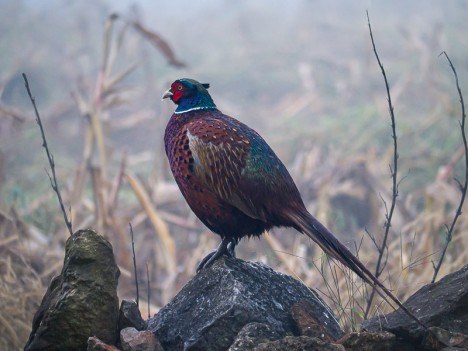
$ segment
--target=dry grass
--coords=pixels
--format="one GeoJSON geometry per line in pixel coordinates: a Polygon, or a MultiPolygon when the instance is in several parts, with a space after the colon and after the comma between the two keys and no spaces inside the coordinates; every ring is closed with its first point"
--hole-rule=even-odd
{"type": "MultiPolygon", "coordinates": [[[[32,317],[45,291],[45,287],[49,277],[44,269],[39,269],[44,275],[37,275],[38,267],[30,266],[33,259],[33,251],[45,249],[43,243],[39,243],[30,236],[28,227],[17,215],[13,209],[8,212],[0,212],[0,308],[1,312],[0,317],[0,348],[4,350],[19,349],[23,347],[30,333],[32,317]]],[[[42,265],[46,256],[40,258],[42,265]]],[[[54,257],[53,265],[58,258],[54,257]]]]}
{"type": "MultiPolygon", "coordinates": [[[[148,96],[134,87],[140,85],[158,97],[167,82],[155,79],[148,83],[136,73],[144,52],[141,41],[150,40],[156,47],[162,39],[141,23],[112,17],[106,22],[101,67],[96,74],[78,78],[73,85],[73,99],[67,98],[54,103],[52,108],[40,110],[50,139],[49,143],[56,160],[59,183],[66,208],[70,206],[74,230],[86,227],[95,228],[111,242],[122,274],[119,284],[120,298],[135,298],[129,222],[133,225],[142,313],[146,317],[146,264],[149,268],[152,315],[193,276],[197,263],[218,244],[218,237],[208,232],[188,208],[169,174],[161,145],[163,129],[173,106],[162,105],[150,112],[148,96]],[[155,149],[150,151],[141,140],[150,138],[155,149]],[[125,151],[126,136],[136,148],[125,151]],[[68,153],[56,152],[68,148],[68,153]]],[[[389,135],[388,123],[376,116],[386,116],[386,102],[381,92],[370,95],[370,105],[376,109],[367,113],[368,106],[356,106],[349,91],[381,81],[375,69],[376,79],[366,84],[368,63],[355,58],[344,63],[333,57],[331,66],[344,71],[341,84],[335,87],[340,94],[340,104],[362,118],[338,135],[339,128],[326,118],[332,106],[337,104],[336,96],[325,97],[317,88],[321,72],[314,72],[317,80],[313,80],[307,62],[299,70],[301,90],[283,94],[270,105],[263,106],[261,93],[257,103],[244,108],[243,112],[257,115],[256,128],[264,132],[270,144],[282,146],[278,153],[286,161],[310,211],[334,232],[351,248],[355,248],[361,260],[373,269],[378,253],[364,228],[380,243],[385,210],[381,198],[389,202],[391,197],[388,167],[392,156],[392,147],[381,137],[389,135]],[[363,133],[363,129],[382,129],[378,145],[371,133],[363,133]],[[324,144],[322,134],[335,139],[335,145],[324,144]],[[311,115],[324,117],[321,121],[309,119],[311,115]]],[[[458,128],[438,130],[440,123],[457,110],[456,95],[443,89],[442,81],[433,76],[433,60],[425,57],[419,75],[433,79],[434,87],[429,98],[438,102],[436,112],[431,112],[418,129],[404,135],[418,145],[401,145],[402,169],[416,169],[402,185],[391,227],[383,281],[402,301],[431,280],[433,272],[431,260],[436,260],[444,238],[444,226],[451,221],[460,196],[456,182],[452,181],[458,172],[459,159],[458,144],[449,139],[458,128]],[[447,133],[447,145],[434,151],[424,144],[439,140],[442,133],[447,133]],[[420,169],[433,170],[423,179],[420,169]],[[436,173],[434,164],[439,164],[440,172],[436,173]]],[[[21,192],[15,200],[0,202],[0,349],[21,349],[28,337],[32,317],[52,276],[60,271],[63,258],[63,245],[68,236],[52,190],[43,174],[45,186],[31,184],[28,196],[21,192]]],[[[276,229],[259,240],[241,241],[238,250],[241,259],[260,260],[299,279],[312,288],[320,290],[337,313],[343,326],[353,330],[361,320],[370,290],[346,270],[328,261],[314,244],[291,229],[276,229]]],[[[460,268],[467,261],[464,254],[468,249],[468,219],[465,215],[460,218],[439,277],[460,268]]],[[[12,106],[0,105],[0,123],[4,130],[19,130],[30,113],[12,106]]],[[[402,75],[392,86],[392,97],[401,107],[414,89],[414,76],[402,75]]],[[[407,46],[432,56],[435,36],[426,41],[410,36],[407,46]]],[[[21,157],[19,142],[12,155],[0,153],[0,189],[14,189],[11,179],[2,178],[7,156],[21,157]]],[[[370,314],[387,313],[392,308],[376,299],[370,314]]],[[[166,58],[180,64],[172,51],[167,51],[166,58]]],[[[31,164],[31,168],[42,170],[44,164],[31,164]]],[[[2,87],[10,75],[0,76],[2,87]]],[[[221,97],[219,105],[231,105],[221,97]]],[[[33,95],[38,91],[32,82],[33,95]]]]}

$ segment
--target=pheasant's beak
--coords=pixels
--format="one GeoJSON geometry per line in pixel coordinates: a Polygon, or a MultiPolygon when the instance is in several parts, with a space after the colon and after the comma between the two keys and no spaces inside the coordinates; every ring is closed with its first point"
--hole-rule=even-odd
{"type": "Polygon", "coordinates": [[[162,101],[163,100],[165,99],[173,96],[173,94],[170,90],[169,88],[166,92],[165,91],[162,97],[162,101]]]}

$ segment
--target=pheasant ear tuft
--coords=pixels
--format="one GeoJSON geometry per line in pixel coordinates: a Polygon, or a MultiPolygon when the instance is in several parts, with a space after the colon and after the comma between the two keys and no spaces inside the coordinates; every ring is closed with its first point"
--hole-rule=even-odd
{"type": "Polygon", "coordinates": [[[202,86],[207,89],[211,86],[210,85],[209,83],[202,83],[202,86]]]}

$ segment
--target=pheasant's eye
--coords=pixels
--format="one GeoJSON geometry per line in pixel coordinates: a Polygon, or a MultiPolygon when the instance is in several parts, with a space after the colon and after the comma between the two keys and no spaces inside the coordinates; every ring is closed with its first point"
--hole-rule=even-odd
{"type": "Polygon", "coordinates": [[[178,85],[177,89],[180,91],[184,88],[183,87],[182,85],[178,85]]]}

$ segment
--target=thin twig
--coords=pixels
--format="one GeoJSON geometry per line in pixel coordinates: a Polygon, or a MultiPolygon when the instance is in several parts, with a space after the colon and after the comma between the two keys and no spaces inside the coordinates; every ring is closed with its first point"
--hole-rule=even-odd
{"type": "MultiPolygon", "coordinates": [[[[383,262],[384,254],[387,247],[387,243],[393,215],[396,204],[396,199],[398,196],[398,188],[399,182],[397,181],[398,169],[398,149],[396,129],[396,121],[394,113],[394,108],[392,103],[388,80],[383,65],[380,60],[379,56],[376,49],[369,17],[368,11],[366,11],[368,22],[369,31],[374,53],[382,73],[384,79],[391,121],[393,144],[393,165],[389,165],[392,181],[392,199],[389,211],[385,202],[384,203],[386,208],[385,221],[385,225],[384,223],[385,230],[382,243],[378,250],[378,258],[375,270],[375,277],[379,278],[385,266],[383,262]]],[[[366,319],[371,308],[371,307],[376,290],[376,286],[373,286],[372,291],[369,298],[364,316],[366,319]]]]}
{"type": "Polygon", "coordinates": [[[57,180],[55,169],[55,163],[53,155],[50,151],[47,142],[44,130],[40,116],[38,110],[36,106],[35,99],[32,95],[27,77],[25,73],[22,74],[24,80],[26,89],[29,97],[34,109],[36,117],[36,121],[40,129],[41,134],[43,142],[42,145],[45,148],[52,174],[52,178],[46,170],[46,172],[49,178],[52,188],[56,194],[60,205],[61,210],[63,214],[64,220],[70,234],[71,235],[73,234],[72,227],[72,222],[68,218],[62,198],[58,185],[57,180]]]}
{"type": "Polygon", "coordinates": [[[136,260],[135,251],[134,240],[134,236],[133,229],[131,223],[129,223],[129,225],[131,236],[132,248],[132,252],[134,271],[135,278],[136,294],[136,303],[138,307],[139,305],[139,288],[137,271],[136,260]]]}
{"type": "Polygon", "coordinates": [[[149,271],[148,262],[146,262],[146,266],[147,284],[147,302],[148,316],[148,320],[151,317],[150,312],[150,286],[149,271]]]}
{"type": "Polygon", "coordinates": [[[457,181],[460,187],[461,193],[461,197],[460,202],[450,227],[447,227],[447,235],[445,244],[438,262],[434,267],[434,272],[433,277],[431,282],[434,283],[436,279],[444,259],[448,246],[452,239],[454,228],[459,217],[462,213],[462,209],[466,195],[468,187],[468,147],[466,135],[465,130],[465,124],[466,116],[463,95],[460,88],[459,83],[458,76],[456,70],[451,61],[449,57],[444,50],[440,55],[445,55],[449,63],[451,69],[454,75],[457,89],[460,100],[461,108],[461,113],[462,117],[460,122],[459,120],[463,142],[465,154],[465,180],[463,186],[457,181]]]}

